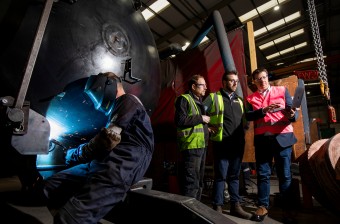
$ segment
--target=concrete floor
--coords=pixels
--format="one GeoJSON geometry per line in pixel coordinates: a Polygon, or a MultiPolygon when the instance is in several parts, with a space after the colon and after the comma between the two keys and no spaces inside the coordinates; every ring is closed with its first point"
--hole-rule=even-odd
{"type": "MultiPolygon", "coordinates": [[[[52,217],[47,208],[43,205],[28,203],[24,198],[25,196],[21,195],[20,188],[21,186],[18,178],[14,177],[8,178],[0,178],[0,211],[1,219],[0,223],[7,224],[25,223],[26,224],[49,224],[53,223],[52,217]]],[[[336,224],[340,224],[340,215],[338,217],[324,208],[316,201],[312,199],[313,206],[309,208],[304,208],[302,202],[297,211],[296,216],[297,223],[302,224],[315,224],[319,223],[336,224]]],[[[269,211],[269,215],[264,219],[263,224],[275,224],[282,223],[282,211],[276,204],[276,196],[278,192],[278,183],[276,179],[273,179],[271,185],[271,207],[269,211]]],[[[243,197],[242,205],[247,212],[254,212],[256,209],[255,203],[256,197],[256,181],[254,177],[252,179],[253,184],[247,188],[248,195],[243,197]]],[[[227,202],[223,208],[223,215],[236,223],[245,224],[258,223],[256,222],[242,219],[235,217],[229,215],[229,206],[227,202]]],[[[211,203],[210,199],[211,195],[211,187],[208,183],[205,189],[201,202],[211,208],[211,203]]],[[[101,220],[100,224],[108,224],[113,223],[106,220],[101,220]]],[[[302,200],[302,194],[301,196],[301,202],[302,200]]]]}
{"type": "MultiPolygon", "coordinates": [[[[294,179],[299,185],[299,189],[300,199],[293,204],[297,206],[295,217],[296,223],[303,224],[340,224],[340,214],[337,216],[326,209],[322,206],[315,200],[311,197],[312,205],[308,205],[308,208],[305,207],[303,201],[302,189],[299,177],[295,176],[294,179]]],[[[281,209],[278,204],[278,199],[279,188],[277,179],[274,177],[271,181],[270,196],[270,204],[269,213],[262,223],[265,224],[277,224],[284,223],[282,217],[283,214],[281,209]]],[[[255,204],[257,195],[256,177],[252,176],[251,180],[252,184],[247,187],[247,195],[242,197],[242,206],[244,210],[251,213],[255,212],[257,208],[255,204]]],[[[241,219],[233,216],[229,215],[230,209],[228,202],[223,207],[223,214],[230,219],[237,223],[242,224],[250,224],[259,223],[253,221],[241,219]]],[[[201,201],[211,207],[210,191],[208,190],[201,201]]]]}

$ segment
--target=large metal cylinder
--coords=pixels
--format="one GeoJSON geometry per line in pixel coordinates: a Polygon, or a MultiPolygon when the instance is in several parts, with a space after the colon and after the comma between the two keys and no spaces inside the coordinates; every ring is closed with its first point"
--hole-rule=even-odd
{"type": "Polygon", "coordinates": [[[340,210],[340,202],[339,204],[340,195],[340,134],[336,134],[336,135],[329,139],[322,139],[314,142],[306,152],[302,154],[299,163],[301,178],[302,182],[309,190],[312,195],[324,206],[336,214],[338,214],[340,210]]]}
{"type": "MultiPolygon", "coordinates": [[[[102,72],[113,72],[122,78],[125,91],[139,97],[151,116],[158,101],[161,85],[159,56],[154,39],[147,23],[143,17],[134,0],[91,0],[69,1],[53,1],[51,10],[46,20],[44,12],[45,3],[51,3],[51,0],[5,0],[0,2],[0,27],[1,31],[0,40],[0,96],[11,96],[18,99],[19,91],[28,66],[34,67],[30,77],[27,92],[24,97],[30,104],[30,108],[48,119],[51,126],[51,139],[48,155],[38,155],[37,168],[63,165],[63,150],[87,141],[106,124],[108,117],[95,109],[91,101],[85,95],[83,90],[88,77],[102,72]],[[36,59],[33,63],[28,63],[32,50],[39,50],[36,59]],[[36,35],[41,35],[42,39],[38,49],[33,48],[36,35]],[[45,30],[38,29],[40,22],[48,20],[45,30]]],[[[3,155],[1,162],[5,167],[13,165],[8,162],[8,156],[12,156],[13,152],[9,150],[11,155],[3,155]]],[[[0,138],[3,144],[8,140],[0,138]]]]}
{"type": "MultiPolygon", "coordinates": [[[[83,89],[74,85],[84,85],[83,79],[101,72],[111,71],[126,79],[127,83],[123,81],[126,92],[137,95],[151,114],[156,105],[160,91],[160,68],[158,52],[151,32],[140,11],[134,7],[134,0],[81,0],[71,4],[66,1],[55,1],[52,7],[34,68],[26,97],[30,104],[32,109],[44,116],[49,116],[48,113],[63,115],[62,120],[70,120],[74,123],[83,124],[78,128],[72,129],[78,133],[97,125],[91,122],[100,114],[93,111],[93,105],[83,105],[81,94],[83,89]],[[57,95],[62,92],[67,85],[71,86],[72,96],[57,95]],[[81,113],[71,111],[75,111],[80,109],[81,113]]],[[[2,31],[0,46],[0,96],[17,96],[39,23],[45,1],[7,0],[1,2],[0,27],[2,31]]],[[[69,126],[66,122],[62,121],[61,126],[69,126]]]]}

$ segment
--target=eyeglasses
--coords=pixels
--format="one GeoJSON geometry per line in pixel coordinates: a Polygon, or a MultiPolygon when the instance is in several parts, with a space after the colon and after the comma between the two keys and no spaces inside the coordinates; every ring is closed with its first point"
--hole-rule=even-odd
{"type": "Polygon", "coordinates": [[[204,84],[196,83],[196,86],[200,87],[201,86],[206,87],[206,84],[204,84]]]}
{"type": "Polygon", "coordinates": [[[226,80],[234,84],[236,84],[240,81],[238,80],[236,80],[232,79],[233,80],[226,80]]]}
{"type": "Polygon", "coordinates": [[[259,82],[266,79],[268,76],[268,75],[260,77],[259,77],[253,80],[256,82],[259,82]]]}

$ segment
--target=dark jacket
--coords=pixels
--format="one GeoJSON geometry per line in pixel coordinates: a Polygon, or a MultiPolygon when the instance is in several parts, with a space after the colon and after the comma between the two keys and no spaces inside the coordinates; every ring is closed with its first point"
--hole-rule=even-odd
{"type": "MultiPolygon", "coordinates": [[[[238,98],[243,102],[243,99],[239,97],[235,92],[233,96],[232,95],[232,99],[230,99],[226,92],[221,88],[220,90],[222,97],[224,106],[223,115],[223,132],[222,139],[225,141],[229,139],[232,142],[237,142],[241,141],[244,142],[244,130],[243,115],[244,109],[242,109],[243,105],[244,104],[240,105],[238,98]]],[[[204,102],[205,105],[212,105],[211,98],[212,97],[207,97],[204,102]]],[[[207,111],[211,110],[207,107],[207,111]]]]}

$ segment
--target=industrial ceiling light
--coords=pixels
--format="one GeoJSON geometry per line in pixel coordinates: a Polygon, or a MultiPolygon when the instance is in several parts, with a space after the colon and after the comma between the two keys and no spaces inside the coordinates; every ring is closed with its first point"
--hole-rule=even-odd
{"type": "Polygon", "coordinates": [[[280,9],[279,2],[277,0],[277,4],[274,8],[273,7],[274,11],[278,11],[280,9]]]}

